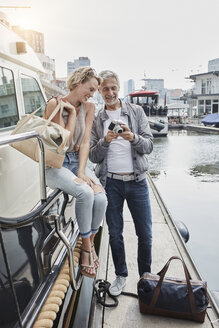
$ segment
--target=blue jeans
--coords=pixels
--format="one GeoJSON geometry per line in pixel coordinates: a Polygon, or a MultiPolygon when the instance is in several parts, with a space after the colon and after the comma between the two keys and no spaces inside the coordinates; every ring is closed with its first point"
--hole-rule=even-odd
{"type": "Polygon", "coordinates": [[[126,200],[133,219],[136,234],[138,238],[138,269],[140,277],[145,272],[151,272],[151,264],[152,258],[151,254],[152,246],[152,232],[151,209],[149,197],[149,193],[146,179],[141,180],[140,182],[132,181],[125,182],[121,180],[111,179],[113,178],[107,178],[106,189],[108,204],[106,215],[106,220],[108,225],[112,255],[115,268],[116,275],[127,276],[128,273],[125,256],[125,250],[123,236],[123,228],[124,224],[123,219],[123,210],[124,200],[126,200]]]}
{"type": "MultiPolygon", "coordinates": [[[[79,163],[79,159],[78,152],[73,153],[67,153],[64,161],[62,169],[52,168],[46,168],[46,182],[49,187],[53,189],[57,188],[75,197],[76,198],[75,207],[76,218],[77,218],[79,228],[82,238],[88,238],[92,234],[98,233],[97,232],[105,214],[107,203],[105,192],[94,193],[92,188],[85,182],[81,183],[74,182],[77,177],[79,163]]],[[[93,172],[87,168],[85,173],[90,177],[97,182],[98,181],[93,172]]]]}

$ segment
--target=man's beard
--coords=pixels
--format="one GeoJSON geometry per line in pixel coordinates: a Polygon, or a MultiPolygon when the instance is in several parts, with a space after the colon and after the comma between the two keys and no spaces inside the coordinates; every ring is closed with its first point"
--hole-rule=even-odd
{"type": "Polygon", "coordinates": [[[105,103],[105,104],[110,106],[115,105],[116,105],[118,101],[117,97],[115,100],[113,100],[110,102],[106,100],[105,103]]]}

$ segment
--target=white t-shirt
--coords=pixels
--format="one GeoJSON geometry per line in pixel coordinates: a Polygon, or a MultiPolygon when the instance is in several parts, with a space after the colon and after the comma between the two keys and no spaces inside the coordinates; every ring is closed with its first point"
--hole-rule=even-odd
{"type": "MultiPolygon", "coordinates": [[[[126,140],[119,136],[117,139],[111,141],[110,145],[109,146],[107,159],[108,171],[114,173],[129,173],[133,172],[133,164],[131,150],[131,146],[130,142],[126,140]]],[[[107,115],[108,113],[109,119],[104,122],[104,135],[105,137],[108,131],[108,127],[110,124],[112,120],[117,120],[121,121],[126,125],[128,126],[128,116],[121,116],[121,108],[115,110],[109,111],[111,110],[106,110],[107,115]]]]}

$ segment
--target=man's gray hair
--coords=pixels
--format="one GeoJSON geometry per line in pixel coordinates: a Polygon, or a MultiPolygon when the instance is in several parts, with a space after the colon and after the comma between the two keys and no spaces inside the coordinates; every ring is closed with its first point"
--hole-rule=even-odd
{"type": "Polygon", "coordinates": [[[103,80],[103,81],[108,79],[111,78],[115,78],[117,82],[118,86],[120,86],[120,82],[117,74],[112,71],[108,70],[104,70],[100,72],[99,75],[103,80]]]}

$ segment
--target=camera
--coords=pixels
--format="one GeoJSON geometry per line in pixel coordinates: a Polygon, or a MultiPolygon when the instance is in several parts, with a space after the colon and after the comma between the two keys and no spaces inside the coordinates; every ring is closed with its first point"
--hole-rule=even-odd
{"type": "Polygon", "coordinates": [[[120,134],[124,131],[126,130],[120,126],[122,125],[119,124],[123,124],[118,121],[114,120],[112,121],[111,122],[108,128],[108,129],[117,133],[120,134]]]}

